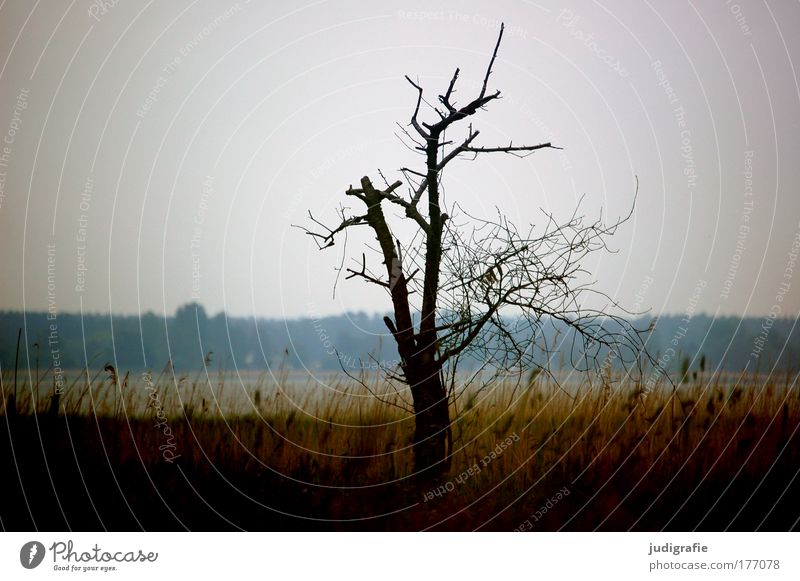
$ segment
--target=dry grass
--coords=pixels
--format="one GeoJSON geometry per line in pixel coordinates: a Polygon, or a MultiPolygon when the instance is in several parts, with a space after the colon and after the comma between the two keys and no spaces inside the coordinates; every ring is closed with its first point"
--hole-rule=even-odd
{"type": "MultiPolygon", "coordinates": [[[[149,377],[104,371],[91,376],[74,374],[59,402],[61,416],[48,418],[52,378],[20,375],[16,401],[18,418],[7,422],[9,439],[2,447],[18,457],[38,451],[51,474],[57,464],[62,484],[45,488],[75,489],[75,465],[83,479],[96,475],[99,487],[111,487],[128,507],[125,518],[94,512],[112,528],[197,528],[474,529],[592,529],[790,528],[800,512],[783,504],[794,492],[798,462],[797,429],[800,418],[800,402],[794,373],[776,377],[751,375],[698,378],[674,390],[663,382],[646,395],[636,384],[592,382],[588,376],[567,382],[565,390],[541,378],[522,388],[502,383],[480,393],[464,393],[454,411],[454,452],[448,477],[425,487],[411,481],[413,423],[408,413],[375,400],[370,391],[402,406],[405,393],[376,377],[369,378],[369,390],[343,376],[316,378],[282,373],[243,377],[220,373],[180,377],[167,370],[149,377]],[[179,460],[165,461],[163,446],[172,443],[179,460]],[[551,497],[564,488],[569,493],[542,512],[551,497]],[[155,427],[161,409],[164,422],[155,427]]],[[[4,402],[13,388],[13,376],[3,373],[4,402]]],[[[23,516],[6,509],[2,515],[6,525],[23,516]]]]}

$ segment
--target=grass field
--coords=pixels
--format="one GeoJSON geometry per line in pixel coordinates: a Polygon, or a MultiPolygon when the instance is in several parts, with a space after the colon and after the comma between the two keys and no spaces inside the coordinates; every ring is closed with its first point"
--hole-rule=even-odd
{"type": "Polygon", "coordinates": [[[436,482],[422,483],[411,475],[413,419],[404,410],[404,389],[375,375],[367,379],[368,389],[345,376],[309,377],[286,372],[245,376],[219,372],[181,376],[171,371],[129,374],[111,370],[66,374],[62,395],[53,400],[53,377],[19,372],[13,412],[7,404],[15,390],[13,372],[3,372],[3,413],[0,430],[0,458],[4,467],[0,514],[6,530],[222,530],[420,530],[726,530],[785,530],[797,527],[800,459],[800,403],[795,374],[691,377],[675,390],[663,379],[647,394],[636,384],[581,375],[559,385],[540,376],[521,386],[503,382],[480,392],[467,390],[452,408],[454,449],[448,474],[436,482]],[[389,404],[379,402],[371,393],[380,393],[389,404]]]}

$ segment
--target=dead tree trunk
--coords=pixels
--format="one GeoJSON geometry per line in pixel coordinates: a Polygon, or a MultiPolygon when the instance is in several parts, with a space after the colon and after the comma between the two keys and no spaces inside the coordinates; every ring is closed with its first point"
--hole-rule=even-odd
{"type": "MultiPolygon", "coordinates": [[[[411,390],[415,416],[414,450],[415,464],[415,473],[421,475],[423,480],[434,477],[446,468],[449,455],[448,445],[450,425],[448,399],[442,380],[441,366],[436,360],[436,333],[435,326],[425,335],[421,332],[415,336],[409,301],[409,292],[406,277],[403,271],[399,245],[392,237],[381,206],[381,201],[392,194],[393,187],[400,186],[400,181],[384,191],[376,190],[367,176],[361,179],[362,188],[358,190],[349,189],[347,193],[361,198],[367,206],[366,221],[375,233],[383,255],[393,304],[394,321],[386,317],[385,321],[397,344],[404,376],[411,390]]],[[[357,272],[350,272],[368,278],[365,271],[357,272]]],[[[435,310],[435,291],[433,292],[433,306],[435,310]]],[[[435,313],[430,319],[435,320],[435,313]]]]}
{"type": "Polygon", "coordinates": [[[414,449],[415,465],[415,473],[421,475],[423,480],[435,477],[448,469],[450,454],[450,418],[447,394],[442,379],[442,374],[437,365],[428,368],[421,364],[412,364],[408,371],[412,379],[410,383],[413,400],[415,417],[414,449]]]}

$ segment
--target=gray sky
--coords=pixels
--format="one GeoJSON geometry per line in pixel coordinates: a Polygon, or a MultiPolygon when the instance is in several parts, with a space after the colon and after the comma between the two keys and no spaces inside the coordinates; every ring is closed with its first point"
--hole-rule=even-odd
{"type": "MultiPolygon", "coordinates": [[[[444,89],[456,65],[461,67],[458,96],[466,102],[481,81],[501,20],[507,29],[490,84],[505,96],[473,119],[483,145],[552,141],[565,151],[544,150],[523,160],[494,155],[450,165],[444,181],[448,199],[482,215],[501,207],[517,224],[542,223],[541,208],[566,218],[583,193],[586,214],[616,217],[626,213],[633,200],[635,174],[641,185],[633,219],[615,237],[616,254],[600,256],[588,266],[605,292],[625,305],[661,312],[684,312],[689,306],[708,313],[762,315],[771,311],[796,316],[800,306],[800,265],[792,272],[789,254],[800,231],[800,93],[794,63],[800,63],[800,6],[795,2],[528,2],[520,0],[493,2],[149,2],[65,3],[8,0],[0,6],[0,224],[2,234],[0,309],[19,309],[135,313],[150,310],[169,313],[193,299],[213,313],[293,317],[357,310],[384,311],[389,304],[380,290],[357,280],[340,282],[335,298],[331,295],[342,244],[321,253],[292,223],[304,223],[307,209],[331,221],[345,189],[366,174],[379,181],[378,168],[396,180],[398,166],[421,163],[394,137],[396,120],[407,124],[416,95],[402,75],[418,78],[432,98],[444,89]]],[[[351,254],[361,256],[352,239],[351,254]]]]}

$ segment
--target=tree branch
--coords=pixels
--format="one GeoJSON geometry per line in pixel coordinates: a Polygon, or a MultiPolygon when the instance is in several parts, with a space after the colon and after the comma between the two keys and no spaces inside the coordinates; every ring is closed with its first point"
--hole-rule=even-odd
{"type": "Polygon", "coordinates": [[[429,134],[422,129],[417,119],[423,96],[423,91],[422,87],[413,81],[411,79],[407,74],[405,77],[410,84],[418,90],[418,98],[411,120],[411,124],[420,135],[427,140],[429,138],[429,134]]]}
{"type": "Polygon", "coordinates": [[[548,148],[561,150],[561,147],[554,146],[549,142],[530,146],[514,146],[511,142],[509,146],[493,147],[475,147],[467,146],[462,148],[462,152],[477,153],[492,153],[497,152],[501,153],[532,152],[541,149],[548,148]]]}
{"type": "Polygon", "coordinates": [[[348,268],[347,270],[350,274],[344,279],[348,280],[357,276],[377,285],[381,286],[385,288],[389,288],[389,283],[382,281],[371,275],[366,272],[366,260],[365,255],[366,254],[362,253],[362,267],[360,271],[358,271],[348,268]]]}
{"type": "Polygon", "coordinates": [[[427,233],[431,231],[428,223],[420,213],[417,208],[416,203],[407,201],[392,192],[403,183],[399,181],[397,181],[385,190],[376,192],[383,198],[404,208],[406,216],[416,221],[422,230],[427,233]]]}
{"type": "Polygon", "coordinates": [[[460,71],[460,69],[456,68],[445,95],[440,95],[439,98],[440,100],[451,113],[455,111],[455,107],[451,103],[450,98],[451,96],[460,71]]]}
{"type": "Polygon", "coordinates": [[[479,99],[483,98],[486,92],[488,81],[492,71],[492,67],[496,59],[499,48],[502,38],[504,30],[504,23],[501,23],[500,31],[498,37],[492,56],[485,75],[479,99]]]}
{"type": "Polygon", "coordinates": [[[340,224],[332,229],[313,217],[312,213],[309,210],[308,215],[311,220],[322,228],[328,232],[326,233],[315,232],[299,225],[292,226],[302,230],[308,235],[313,237],[320,249],[326,248],[334,245],[335,241],[335,235],[352,226],[367,224],[367,215],[362,215],[346,217],[344,213],[344,209],[342,209],[342,220],[340,224]],[[321,243],[316,240],[321,240],[321,243]]]}

